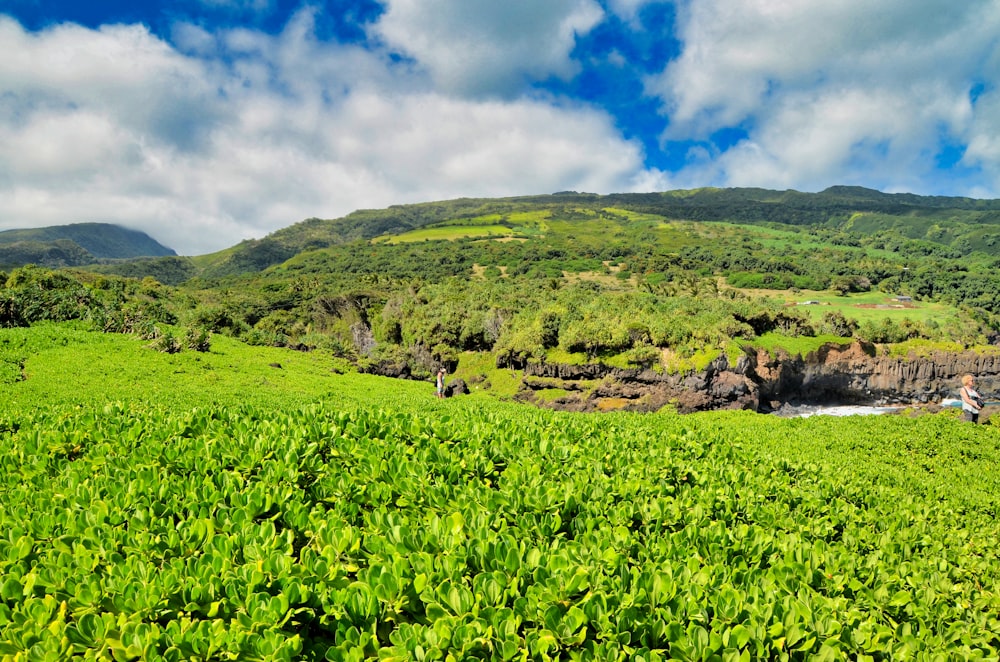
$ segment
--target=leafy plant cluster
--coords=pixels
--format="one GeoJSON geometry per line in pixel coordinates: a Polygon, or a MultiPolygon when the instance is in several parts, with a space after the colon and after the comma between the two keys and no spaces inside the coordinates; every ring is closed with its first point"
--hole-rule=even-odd
{"type": "Polygon", "coordinates": [[[986,659],[1000,646],[996,448],[953,419],[871,419],[828,423],[778,420],[759,416],[571,416],[494,404],[443,408],[429,397],[421,406],[377,407],[378,395],[358,409],[318,404],[299,408],[203,407],[187,410],[110,404],[98,408],[7,411],[0,420],[0,652],[11,659],[67,659],[73,656],[117,659],[364,660],[524,659],[553,660],[776,659],[874,660],[928,657],[945,651],[952,659],[986,659]],[[832,449],[818,429],[829,425],[839,442],[832,449]]]}
{"type": "Polygon", "coordinates": [[[0,290],[0,327],[24,327],[40,323],[76,321],[103,332],[131,334],[153,342],[153,347],[161,351],[174,352],[186,348],[205,353],[210,347],[210,332],[203,326],[191,326],[184,331],[183,340],[176,339],[171,329],[179,320],[177,312],[183,304],[182,298],[148,277],[142,281],[117,277],[94,276],[55,270],[28,264],[2,276],[3,286],[0,290]]]}
{"type": "Polygon", "coordinates": [[[156,322],[169,324],[176,322],[176,317],[168,307],[163,292],[155,281],[142,282],[118,278],[92,277],[86,278],[67,272],[30,265],[13,270],[10,274],[2,274],[3,285],[0,289],[0,327],[29,326],[37,322],[88,321],[101,330],[117,332],[148,332],[156,322]]]}

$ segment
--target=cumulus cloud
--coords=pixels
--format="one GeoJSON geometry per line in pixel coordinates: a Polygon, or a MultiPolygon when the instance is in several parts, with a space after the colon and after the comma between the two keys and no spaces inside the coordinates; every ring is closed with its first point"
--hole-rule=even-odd
{"type": "Polygon", "coordinates": [[[219,9],[235,11],[249,11],[257,13],[262,13],[273,8],[273,0],[195,0],[200,4],[211,9],[219,9]]]}
{"type": "Polygon", "coordinates": [[[939,126],[945,117],[955,122],[969,114],[969,104],[952,98],[943,90],[927,85],[913,92],[929,100],[922,106],[914,108],[912,95],[884,89],[820,91],[786,96],[772,106],[770,118],[752,136],[719,157],[715,167],[728,173],[728,182],[738,186],[767,184],[773,186],[815,190],[836,182],[864,182],[870,186],[888,189],[920,190],[925,179],[935,176],[935,151],[940,143],[939,126]],[[908,164],[907,168],[887,169],[884,165],[893,163],[908,164]]]}
{"type": "Polygon", "coordinates": [[[313,216],[336,217],[358,208],[468,196],[501,196],[571,189],[603,192],[663,188],[663,174],[645,169],[640,145],[622,139],[611,118],[601,111],[557,99],[534,96],[486,100],[451,95],[432,87],[426,74],[409,62],[397,63],[388,53],[317,41],[313,34],[311,12],[305,11],[276,36],[240,29],[212,33],[192,25],[175,26],[176,47],[139,26],[109,26],[94,30],[68,24],[33,33],[0,16],[0,227],[30,227],[86,221],[113,222],[143,230],[180,253],[191,255],[218,250],[313,216]]]}
{"type": "Polygon", "coordinates": [[[866,181],[892,188],[909,185],[933,192],[934,157],[943,144],[970,139],[987,144],[986,101],[970,102],[970,90],[977,80],[996,84],[995,38],[1000,28],[1000,4],[990,0],[955,3],[945,0],[857,0],[820,4],[806,0],[687,0],[679,3],[678,36],[684,45],[680,56],[647,82],[647,91],[662,98],[670,122],[664,138],[709,140],[715,131],[732,126],[743,127],[749,137],[710,165],[719,183],[821,186],[867,172],[866,181]]]}
{"type": "MultiPolygon", "coordinates": [[[[992,197],[1000,190],[1000,4],[994,0],[853,0],[819,5],[808,0],[515,0],[384,0],[384,12],[368,19],[366,43],[351,45],[316,38],[320,9],[307,7],[293,15],[279,34],[182,22],[171,25],[168,41],[141,25],[108,25],[95,30],[67,23],[32,32],[0,14],[0,227],[28,227],[86,221],[107,221],[141,229],[184,254],[211,252],[311,217],[336,217],[357,209],[458,197],[519,195],[571,189],[604,193],[722,185],[816,190],[842,182],[891,190],[992,197]],[[609,111],[543,90],[583,90],[601,76],[572,78],[597,60],[573,51],[581,34],[591,34],[609,48],[600,62],[614,64],[626,78],[650,70],[627,41],[651,43],[641,20],[646,8],[668,1],[676,6],[676,31],[662,36],[683,47],[645,86],[662,104],[664,153],[645,155],[641,141],[659,129],[647,105],[613,97],[616,85],[605,85],[609,111]],[[594,30],[613,13],[614,31],[594,30]],[[668,173],[644,165],[670,162],[668,173]]],[[[277,11],[269,0],[203,0],[241,10],[277,11]]]]}
{"type": "Polygon", "coordinates": [[[634,22],[643,8],[648,5],[655,4],[665,4],[673,0],[608,0],[608,7],[613,13],[630,22],[634,22]]]}
{"type": "Polygon", "coordinates": [[[589,32],[603,17],[603,9],[593,0],[505,0],[386,0],[386,12],[372,28],[373,33],[426,68],[440,91],[467,95],[514,95],[524,88],[525,83],[550,77],[569,78],[578,71],[578,65],[570,57],[577,35],[589,32]]]}

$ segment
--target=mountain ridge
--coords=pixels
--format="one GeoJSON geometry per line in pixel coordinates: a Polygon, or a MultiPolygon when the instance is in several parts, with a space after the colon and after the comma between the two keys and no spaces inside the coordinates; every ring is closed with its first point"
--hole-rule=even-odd
{"type": "Polygon", "coordinates": [[[652,214],[675,220],[698,221],[726,221],[752,225],[772,223],[796,226],[819,226],[841,230],[858,214],[875,216],[886,229],[906,230],[907,220],[917,217],[953,224],[958,221],[968,226],[1000,225],[1000,200],[993,200],[883,192],[856,186],[833,186],[817,193],[756,188],[710,188],[644,193],[614,193],[606,195],[565,191],[553,194],[492,198],[466,198],[391,206],[378,210],[357,210],[337,219],[310,218],[278,230],[261,239],[247,241],[212,256],[204,256],[207,277],[217,277],[262,270],[281,263],[302,252],[362,240],[403,233],[440,222],[472,218],[489,214],[503,215],[531,208],[564,208],[575,205],[590,209],[617,207],[630,211],[652,214]]]}
{"type": "Polygon", "coordinates": [[[595,194],[572,191],[500,198],[457,198],[449,200],[394,205],[381,209],[360,209],[335,219],[309,218],[283,227],[259,239],[249,239],[214,253],[192,257],[133,258],[121,263],[99,265],[99,271],[134,276],[148,275],[172,285],[192,276],[210,280],[260,272],[306,253],[358,242],[404,234],[421,228],[493,216],[501,220],[524,211],[548,211],[569,217],[579,210],[598,212],[610,208],[657,216],[671,221],[726,222],[742,225],[775,225],[859,234],[892,232],[908,239],[924,240],[963,254],[979,251],[1000,256],[1000,200],[882,192],[858,186],[836,185],[817,193],[757,188],[705,188],[642,193],[595,194]]]}
{"type": "Polygon", "coordinates": [[[78,223],[27,229],[12,229],[0,231],[0,263],[5,269],[29,263],[52,267],[82,266],[109,260],[127,260],[152,257],[169,257],[178,255],[174,250],[161,244],[144,232],[106,223],[78,223]]]}

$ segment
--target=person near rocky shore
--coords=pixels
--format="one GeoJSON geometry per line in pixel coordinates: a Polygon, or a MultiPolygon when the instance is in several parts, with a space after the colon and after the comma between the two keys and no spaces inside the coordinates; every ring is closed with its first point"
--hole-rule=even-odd
{"type": "Polygon", "coordinates": [[[436,397],[440,399],[445,397],[445,371],[443,367],[438,370],[436,377],[436,397]]]}
{"type": "Polygon", "coordinates": [[[979,393],[974,389],[975,379],[971,374],[967,374],[962,377],[962,387],[960,392],[962,403],[962,419],[974,423],[978,423],[979,413],[983,406],[983,401],[979,393]]]}

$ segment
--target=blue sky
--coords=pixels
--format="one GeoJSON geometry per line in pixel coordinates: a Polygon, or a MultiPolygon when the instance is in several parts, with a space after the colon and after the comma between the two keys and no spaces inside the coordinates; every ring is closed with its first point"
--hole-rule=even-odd
{"type": "Polygon", "coordinates": [[[335,218],[357,209],[471,196],[511,196],[573,190],[603,193],[738,185],[816,191],[842,183],[888,191],[993,198],[1000,194],[1000,0],[838,0],[503,0],[333,0],[305,3],[286,0],[0,0],[0,229],[92,221],[113,222],[142,230],[185,255],[208,253],[312,217],[335,218]]]}

